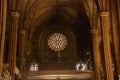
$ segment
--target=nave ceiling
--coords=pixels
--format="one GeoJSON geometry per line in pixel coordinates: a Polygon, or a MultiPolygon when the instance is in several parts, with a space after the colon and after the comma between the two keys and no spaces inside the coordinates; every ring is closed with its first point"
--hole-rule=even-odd
{"type": "MultiPolygon", "coordinates": [[[[94,21],[96,18],[97,13],[96,0],[95,2],[92,0],[19,0],[17,1],[13,0],[9,0],[8,3],[8,16],[10,13],[10,11],[15,10],[19,11],[20,13],[19,29],[25,29],[27,32],[27,48],[29,48],[29,45],[34,45],[34,43],[32,43],[32,41],[38,38],[40,38],[40,35],[44,33],[41,32],[43,31],[48,27],[52,26],[48,32],[49,33],[50,33],[49,31],[55,28],[57,29],[56,25],[57,26],[63,26],[60,32],[62,32],[63,28],[65,31],[64,27],[67,27],[65,28],[69,29],[76,39],[76,43],[77,42],[75,46],[78,47],[78,50],[86,49],[86,51],[90,49],[91,42],[90,33],[90,29],[95,27],[93,26],[96,23],[91,21],[94,21]],[[37,36],[37,37],[34,36],[38,35],[37,36]]],[[[9,33],[9,28],[11,27],[7,27],[9,33]]],[[[10,20],[10,17],[8,17],[8,20],[10,20]]],[[[6,24],[9,25],[10,23],[6,24]]],[[[35,46],[37,44],[36,42],[35,46]]],[[[9,34],[7,35],[9,36],[9,34]]],[[[38,41],[37,39],[36,41],[38,41]]],[[[45,36],[45,33],[44,34],[45,36]]]]}

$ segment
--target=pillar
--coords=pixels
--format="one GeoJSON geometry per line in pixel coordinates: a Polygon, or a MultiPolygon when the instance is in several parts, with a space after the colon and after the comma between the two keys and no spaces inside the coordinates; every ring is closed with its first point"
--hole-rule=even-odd
{"type": "Polygon", "coordinates": [[[100,38],[99,33],[100,35],[100,30],[98,29],[92,29],[91,31],[93,39],[93,45],[94,59],[95,73],[95,80],[101,80],[101,67],[100,56],[100,52],[99,48],[100,38]]]}
{"type": "Polygon", "coordinates": [[[26,36],[26,31],[25,30],[21,30],[19,31],[19,35],[18,46],[19,44],[18,48],[18,52],[20,59],[19,60],[19,64],[20,70],[22,73],[24,66],[25,55],[24,52],[25,54],[25,50],[26,36]]]}
{"type": "Polygon", "coordinates": [[[113,23],[111,23],[113,35],[114,48],[115,54],[115,61],[116,71],[115,69],[116,73],[115,75],[117,76],[120,75],[120,57],[119,59],[120,56],[119,51],[120,53],[119,48],[119,41],[118,28],[119,30],[118,25],[118,18],[116,6],[117,5],[117,1],[115,0],[110,0],[111,12],[111,22],[113,23]]]}
{"type": "Polygon", "coordinates": [[[6,23],[6,18],[7,4],[7,0],[0,0],[0,75],[1,77],[3,63],[4,47],[5,37],[6,23]]]}
{"type": "Polygon", "coordinates": [[[9,59],[10,63],[9,62],[10,68],[9,66],[10,74],[12,78],[11,80],[14,80],[15,78],[15,72],[16,60],[16,56],[17,46],[17,42],[18,28],[18,20],[20,15],[19,12],[15,11],[12,11],[11,14],[11,29],[10,33],[11,31],[10,35],[8,47],[8,53],[10,57],[9,59]]]}
{"type": "Polygon", "coordinates": [[[104,54],[105,64],[106,76],[106,80],[114,80],[112,66],[112,59],[111,55],[110,42],[109,29],[110,28],[109,23],[109,12],[105,11],[103,11],[99,13],[101,22],[101,26],[102,38],[103,44],[104,54]]]}

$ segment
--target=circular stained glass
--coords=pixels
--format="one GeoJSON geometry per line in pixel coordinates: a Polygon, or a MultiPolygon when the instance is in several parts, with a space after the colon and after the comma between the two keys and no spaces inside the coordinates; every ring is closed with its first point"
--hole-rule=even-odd
{"type": "Polygon", "coordinates": [[[50,48],[55,51],[59,51],[64,50],[65,47],[66,49],[67,41],[66,37],[62,34],[58,33],[55,33],[51,35],[48,40],[48,44],[49,48],[50,48]]]}

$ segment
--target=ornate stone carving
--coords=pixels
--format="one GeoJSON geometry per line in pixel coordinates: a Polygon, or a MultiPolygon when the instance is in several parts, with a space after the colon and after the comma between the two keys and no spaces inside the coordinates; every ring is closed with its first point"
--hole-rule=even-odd
{"type": "Polygon", "coordinates": [[[2,80],[11,80],[11,76],[9,71],[7,70],[9,69],[5,69],[2,74],[1,79],[2,80]]]}

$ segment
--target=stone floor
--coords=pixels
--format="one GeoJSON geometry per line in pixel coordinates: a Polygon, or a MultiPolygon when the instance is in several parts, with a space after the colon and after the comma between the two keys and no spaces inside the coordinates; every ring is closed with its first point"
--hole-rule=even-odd
{"type": "Polygon", "coordinates": [[[93,80],[93,71],[83,71],[69,70],[41,70],[39,71],[35,71],[29,72],[29,71],[24,73],[24,78],[23,76],[24,79],[22,80],[93,80]]]}

